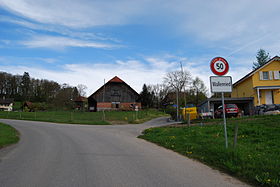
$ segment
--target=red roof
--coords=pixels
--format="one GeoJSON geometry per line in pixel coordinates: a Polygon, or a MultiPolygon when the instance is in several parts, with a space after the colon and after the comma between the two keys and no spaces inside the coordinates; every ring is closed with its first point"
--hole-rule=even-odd
{"type": "Polygon", "coordinates": [[[77,97],[74,101],[77,102],[83,102],[87,100],[87,98],[82,96],[77,97]]]}
{"type": "MultiPolygon", "coordinates": [[[[129,87],[132,91],[138,95],[140,95],[126,83],[118,77],[116,76],[114,77],[105,84],[106,85],[110,83],[122,83],[129,87]]],[[[104,85],[101,87],[96,91],[87,98],[89,98],[96,94],[98,91],[104,88],[104,85]]]]}
{"type": "Polygon", "coordinates": [[[115,82],[121,83],[125,82],[118,77],[116,76],[109,81],[107,82],[115,82]]]}

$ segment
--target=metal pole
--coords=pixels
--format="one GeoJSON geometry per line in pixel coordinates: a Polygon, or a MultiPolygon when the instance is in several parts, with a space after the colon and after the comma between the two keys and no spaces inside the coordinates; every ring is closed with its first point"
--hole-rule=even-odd
{"type": "MultiPolygon", "coordinates": [[[[183,89],[184,93],[184,107],[186,107],[186,96],[185,85],[183,89]]],[[[184,72],[181,60],[180,62],[182,75],[183,77],[184,72]]]]}
{"type": "Polygon", "coordinates": [[[225,142],[225,147],[228,148],[228,142],[227,133],[226,122],[225,107],[224,98],[224,94],[222,91],[222,99],[223,113],[224,124],[224,128],[225,142]]]}
{"type": "Polygon", "coordinates": [[[179,91],[180,90],[176,89],[177,90],[176,95],[176,103],[177,101],[176,105],[177,103],[176,114],[176,121],[179,121],[179,101],[178,96],[179,98],[178,93],[179,95],[179,91]]]}

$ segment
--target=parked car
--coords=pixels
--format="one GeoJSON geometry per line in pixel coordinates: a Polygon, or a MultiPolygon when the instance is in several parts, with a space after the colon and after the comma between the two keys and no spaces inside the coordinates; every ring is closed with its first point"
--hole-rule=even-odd
{"type": "MultiPolygon", "coordinates": [[[[237,117],[239,112],[239,109],[236,104],[225,104],[225,111],[226,117],[237,117]]],[[[222,105],[220,106],[215,110],[214,114],[215,118],[219,118],[223,117],[223,109],[222,105]]]]}

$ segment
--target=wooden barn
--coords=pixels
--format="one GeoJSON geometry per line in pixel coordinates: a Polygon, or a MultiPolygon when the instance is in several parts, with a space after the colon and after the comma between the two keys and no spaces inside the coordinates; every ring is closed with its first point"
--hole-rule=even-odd
{"type": "Polygon", "coordinates": [[[118,77],[116,76],[110,80],[104,85],[98,89],[98,90],[88,97],[88,105],[89,111],[111,110],[133,110],[136,108],[141,108],[141,103],[139,102],[140,98],[140,96],[138,93],[122,80],[118,77]]]}

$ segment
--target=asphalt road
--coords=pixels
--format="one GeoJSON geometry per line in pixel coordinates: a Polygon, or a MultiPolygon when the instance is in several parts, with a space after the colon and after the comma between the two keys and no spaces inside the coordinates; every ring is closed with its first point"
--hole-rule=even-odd
{"type": "Polygon", "coordinates": [[[144,129],[153,126],[161,125],[166,123],[166,119],[162,118],[140,125],[97,126],[81,125],[59,124],[40,122],[23,121],[11,120],[0,120],[2,122],[9,124],[18,129],[21,134],[21,139],[19,143],[10,147],[0,150],[0,187],[15,187],[19,186],[30,187],[53,187],[57,186],[74,187],[100,186],[104,187],[115,186],[128,187],[141,186],[168,186],[172,187],[179,186],[201,187],[224,186],[228,187],[235,186],[247,186],[235,179],[210,168],[200,163],[182,156],[172,151],[165,149],[141,139],[136,138],[144,129]]]}

